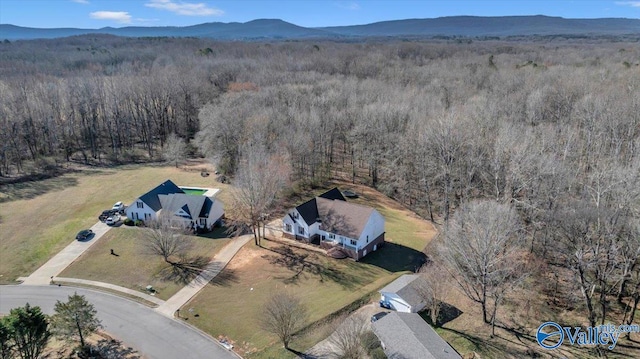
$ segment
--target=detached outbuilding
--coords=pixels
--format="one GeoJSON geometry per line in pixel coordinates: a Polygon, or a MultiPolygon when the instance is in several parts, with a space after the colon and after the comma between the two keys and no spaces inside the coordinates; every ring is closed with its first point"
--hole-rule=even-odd
{"type": "Polygon", "coordinates": [[[459,353],[437,334],[433,328],[427,323],[417,313],[402,313],[392,312],[372,323],[372,329],[380,341],[383,349],[388,358],[419,359],[462,359],[459,353]]]}
{"type": "Polygon", "coordinates": [[[380,290],[381,298],[380,305],[399,312],[412,313],[416,313],[420,311],[427,305],[423,294],[426,284],[425,280],[422,276],[415,274],[403,275],[380,290]]]}

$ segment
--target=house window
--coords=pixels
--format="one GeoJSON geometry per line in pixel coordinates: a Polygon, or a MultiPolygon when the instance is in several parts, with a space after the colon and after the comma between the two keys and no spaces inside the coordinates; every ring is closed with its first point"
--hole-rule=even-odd
{"type": "Polygon", "coordinates": [[[285,224],[285,232],[292,232],[291,224],[287,224],[289,223],[285,224]]]}
{"type": "Polygon", "coordinates": [[[141,201],[140,201],[136,202],[137,209],[138,208],[144,208],[144,203],[141,201]]]}
{"type": "Polygon", "coordinates": [[[335,234],[330,234],[332,233],[328,234],[329,239],[335,239],[335,234]]]}
{"type": "Polygon", "coordinates": [[[352,246],[356,246],[357,242],[357,241],[352,239],[351,238],[350,243],[352,246]]]}
{"type": "Polygon", "coordinates": [[[201,218],[200,221],[200,225],[202,226],[206,226],[206,218],[201,218]]]}
{"type": "Polygon", "coordinates": [[[294,219],[298,219],[299,217],[298,213],[293,213],[293,217],[294,219]]]}
{"type": "Polygon", "coordinates": [[[147,220],[151,218],[151,215],[149,213],[145,213],[144,216],[145,220],[147,220]]]}
{"type": "Polygon", "coordinates": [[[369,243],[369,237],[367,234],[366,240],[367,238],[367,243],[369,243]]]}
{"type": "Polygon", "coordinates": [[[300,235],[304,235],[305,234],[305,230],[304,227],[300,227],[302,226],[298,227],[298,232],[300,235]]]}

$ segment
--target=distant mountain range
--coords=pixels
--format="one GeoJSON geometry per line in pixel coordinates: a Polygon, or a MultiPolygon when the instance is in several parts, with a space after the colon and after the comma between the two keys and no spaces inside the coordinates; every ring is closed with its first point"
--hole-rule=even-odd
{"type": "Polygon", "coordinates": [[[242,23],[225,23],[217,22],[181,27],[137,27],[133,26],[118,28],[107,27],[98,29],[56,28],[47,29],[23,27],[7,24],[0,24],[0,39],[16,40],[21,39],[54,38],[88,34],[107,34],[131,37],[197,37],[227,40],[292,39],[325,38],[397,37],[408,36],[463,36],[467,37],[488,36],[496,37],[539,35],[609,35],[640,34],[640,19],[609,18],[591,19],[570,19],[537,15],[539,16],[515,16],[493,17],[459,16],[425,19],[411,19],[379,22],[363,25],[310,28],[299,26],[277,19],[260,19],[242,23]]]}

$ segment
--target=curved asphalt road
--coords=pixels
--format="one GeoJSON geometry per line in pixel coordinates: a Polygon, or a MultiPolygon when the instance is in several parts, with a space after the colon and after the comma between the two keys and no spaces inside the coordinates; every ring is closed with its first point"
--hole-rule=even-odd
{"type": "Polygon", "coordinates": [[[196,359],[207,358],[235,359],[240,358],[236,354],[223,348],[215,341],[196,330],[176,320],[170,319],[141,304],[109,294],[85,289],[53,286],[0,286],[0,313],[7,314],[12,308],[23,306],[28,302],[32,305],[41,307],[44,313],[51,314],[57,300],[66,301],[68,296],[75,292],[85,296],[88,301],[94,305],[105,331],[125,344],[130,346],[145,358],[162,359],[187,359],[192,358],[196,359]]]}

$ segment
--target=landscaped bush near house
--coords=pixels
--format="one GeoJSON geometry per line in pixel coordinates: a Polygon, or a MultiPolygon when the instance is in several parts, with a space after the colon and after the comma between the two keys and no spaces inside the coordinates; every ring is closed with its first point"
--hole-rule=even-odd
{"type": "Polygon", "coordinates": [[[136,225],[134,226],[144,226],[144,221],[142,220],[137,219],[139,220],[135,220],[134,224],[136,225]]]}
{"type": "Polygon", "coordinates": [[[128,218],[126,218],[123,222],[123,224],[128,226],[132,226],[136,223],[134,221],[128,218]]]}

